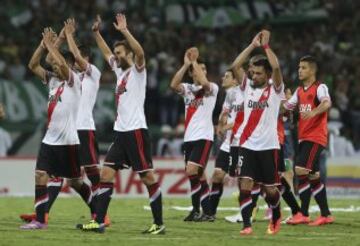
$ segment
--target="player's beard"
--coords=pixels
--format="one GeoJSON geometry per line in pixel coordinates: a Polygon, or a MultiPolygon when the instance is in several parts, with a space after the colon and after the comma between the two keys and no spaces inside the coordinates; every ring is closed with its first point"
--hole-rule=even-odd
{"type": "Polygon", "coordinates": [[[125,70],[130,67],[130,65],[126,59],[121,57],[119,59],[118,57],[118,61],[119,67],[123,70],[125,70]]]}
{"type": "Polygon", "coordinates": [[[252,85],[250,85],[254,88],[263,88],[264,86],[267,82],[265,81],[261,83],[253,81],[252,85]]]}

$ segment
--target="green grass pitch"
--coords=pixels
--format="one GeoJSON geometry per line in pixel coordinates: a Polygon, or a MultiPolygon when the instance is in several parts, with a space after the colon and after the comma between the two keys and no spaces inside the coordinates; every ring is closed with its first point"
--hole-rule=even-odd
{"type": "MultiPolygon", "coordinates": [[[[88,222],[88,210],[80,198],[58,198],[50,214],[49,229],[40,231],[22,231],[17,228],[22,224],[18,217],[19,213],[32,212],[33,200],[30,198],[2,198],[0,200],[0,245],[8,246],[13,245],[19,246],[58,245],[84,245],[88,246],[95,245],[122,245],[126,246],[137,245],[148,246],[155,245],[159,246],[178,245],[184,246],[193,245],[199,246],[224,245],[252,245],[256,246],[269,245],[324,245],[329,246],[336,245],[360,245],[360,212],[334,212],[336,223],[328,226],[313,228],[304,225],[296,226],[283,225],[279,234],[272,236],[265,235],[267,222],[261,221],[254,223],[254,235],[245,237],[239,236],[240,224],[232,224],[225,221],[224,216],[235,214],[230,211],[218,211],[217,220],[213,223],[186,223],[182,221],[187,212],[170,209],[174,205],[187,206],[191,203],[189,199],[164,199],[164,218],[167,229],[165,235],[142,235],[140,232],[151,224],[151,212],[143,209],[143,205],[148,205],[147,199],[112,199],[109,212],[112,220],[112,225],[103,235],[90,232],[83,232],[75,229],[75,225],[80,222],[88,222]]],[[[360,208],[360,199],[354,200],[342,200],[330,200],[331,207],[348,207],[352,205],[360,208]]],[[[224,199],[219,205],[225,207],[234,207],[237,203],[232,199],[224,199]]],[[[260,211],[257,217],[262,218],[264,211],[260,211]]],[[[287,217],[289,212],[283,211],[283,217],[287,217]]],[[[317,214],[312,214],[313,219],[317,214]]]]}

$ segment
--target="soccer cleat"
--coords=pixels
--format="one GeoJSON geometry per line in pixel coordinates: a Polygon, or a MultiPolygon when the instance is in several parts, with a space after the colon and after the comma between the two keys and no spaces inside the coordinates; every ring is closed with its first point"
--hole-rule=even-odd
{"type": "Polygon", "coordinates": [[[192,210],[187,217],[184,218],[184,221],[194,221],[200,217],[201,216],[200,213],[194,210],[192,210]]]}
{"type": "Polygon", "coordinates": [[[268,226],[267,230],[267,234],[270,235],[274,235],[278,233],[280,231],[281,217],[279,219],[278,218],[274,224],[272,220],[271,220],[268,226]]]}
{"type": "Polygon", "coordinates": [[[144,230],[142,233],[145,234],[153,234],[151,235],[165,234],[165,226],[163,225],[152,224],[149,229],[144,230]]]}
{"type": "Polygon", "coordinates": [[[309,216],[305,216],[300,212],[298,212],[298,213],[292,216],[286,223],[290,225],[306,224],[310,223],[310,220],[309,216]]]}
{"type": "Polygon", "coordinates": [[[195,217],[193,221],[196,222],[214,222],[215,220],[215,216],[211,215],[209,215],[202,213],[204,214],[199,215],[201,216],[195,217]]]}
{"type": "Polygon", "coordinates": [[[111,223],[111,222],[110,218],[108,214],[107,213],[104,219],[104,223],[105,227],[110,227],[111,223]]]}
{"type": "Polygon", "coordinates": [[[87,224],[79,224],[75,227],[78,229],[80,229],[84,231],[91,231],[100,233],[104,233],[105,231],[105,224],[100,224],[93,220],[92,220],[87,224]]]}
{"type": "Polygon", "coordinates": [[[20,229],[27,230],[45,229],[47,229],[47,225],[46,223],[42,223],[35,220],[31,221],[31,222],[24,225],[20,226],[20,229]]]}
{"type": "MultiPolygon", "coordinates": [[[[19,216],[22,221],[29,223],[33,221],[34,220],[36,220],[36,213],[31,213],[33,214],[22,214],[19,216]]],[[[45,213],[45,224],[48,224],[48,220],[49,214],[47,213],[45,213]]]]}
{"type": "Polygon", "coordinates": [[[252,227],[247,227],[243,228],[240,232],[240,235],[251,235],[253,232],[252,227]]]}
{"type": "Polygon", "coordinates": [[[332,216],[324,217],[322,216],[320,216],[312,222],[307,225],[312,226],[319,226],[327,224],[332,224],[334,222],[334,218],[332,216]]]}

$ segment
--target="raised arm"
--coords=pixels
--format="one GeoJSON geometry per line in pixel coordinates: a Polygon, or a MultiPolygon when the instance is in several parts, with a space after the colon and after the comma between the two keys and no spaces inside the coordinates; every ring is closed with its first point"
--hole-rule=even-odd
{"type": "Polygon", "coordinates": [[[243,79],[244,81],[244,76],[246,76],[244,69],[242,67],[247,60],[251,53],[255,48],[260,46],[260,39],[261,33],[258,33],[253,39],[250,45],[243,50],[236,58],[230,67],[234,73],[235,77],[239,83],[242,83],[243,79]]]}
{"type": "Polygon", "coordinates": [[[269,44],[270,36],[270,32],[266,30],[263,30],[261,33],[261,44],[263,47],[270,64],[272,68],[272,79],[276,88],[280,88],[283,82],[283,79],[279,63],[277,57],[270,47],[269,44]]]}
{"type": "MultiPolygon", "coordinates": [[[[58,36],[57,36],[55,32],[51,32],[53,33],[53,37],[55,40],[54,46],[58,49],[59,49],[66,39],[65,36],[65,32],[64,28],[63,28],[58,36]]],[[[50,54],[49,53],[47,54],[45,59],[46,63],[51,64],[52,60],[51,60],[52,58],[50,54]]]]}
{"type": "Polygon", "coordinates": [[[43,41],[42,41],[37,48],[33,54],[30,61],[29,62],[28,67],[32,72],[43,80],[45,80],[46,75],[46,71],[45,70],[41,65],[40,63],[42,55],[44,54],[45,48],[43,41]]]}
{"type": "Polygon", "coordinates": [[[113,54],[111,50],[108,46],[100,33],[100,29],[101,21],[100,15],[97,15],[96,19],[92,27],[92,32],[93,30],[95,40],[104,57],[107,62],[109,61],[109,59],[113,54]]]}
{"type": "Polygon", "coordinates": [[[52,40],[51,28],[46,28],[43,34],[43,43],[44,43],[52,58],[54,63],[60,67],[61,78],[62,77],[68,80],[69,80],[70,75],[69,72],[69,68],[64,57],[63,57],[55,46],[54,43],[55,43],[53,39],[52,40]]]}
{"type": "Polygon", "coordinates": [[[182,94],[183,94],[183,89],[184,89],[181,84],[182,81],[185,74],[189,68],[191,64],[191,60],[196,59],[197,59],[198,55],[197,49],[196,48],[190,48],[185,52],[184,59],[184,63],[180,69],[178,70],[174,76],[171,81],[170,88],[177,93],[182,94]]]}
{"type": "Polygon", "coordinates": [[[75,59],[81,70],[82,71],[86,71],[88,64],[88,63],[81,54],[81,53],[76,44],[73,36],[75,32],[76,28],[76,24],[74,19],[69,19],[63,24],[65,24],[64,29],[65,27],[65,34],[68,45],[71,53],[74,55],[75,59]]]}
{"type": "Polygon", "coordinates": [[[143,68],[145,65],[145,56],[144,51],[142,47],[138,41],[132,35],[127,28],[127,24],[125,15],[121,14],[117,14],[116,17],[116,23],[113,23],[114,27],[123,34],[128,43],[135,55],[135,64],[136,64],[138,68],[143,68]]]}
{"type": "Polygon", "coordinates": [[[199,64],[198,64],[196,60],[192,62],[192,66],[193,70],[192,72],[193,76],[193,79],[198,81],[201,85],[205,91],[206,92],[210,92],[212,88],[211,85],[202,69],[199,64]]]}

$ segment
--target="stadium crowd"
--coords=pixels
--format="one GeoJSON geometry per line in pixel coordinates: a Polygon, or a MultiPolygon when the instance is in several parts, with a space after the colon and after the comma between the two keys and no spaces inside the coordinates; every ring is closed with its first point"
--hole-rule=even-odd
{"type": "MultiPolygon", "coordinates": [[[[297,67],[299,58],[310,52],[324,65],[320,70],[320,79],[326,83],[330,90],[333,102],[333,107],[330,113],[330,122],[337,122],[334,127],[334,132],[341,135],[346,139],[351,140],[356,150],[360,150],[360,82],[360,69],[360,33],[354,31],[360,24],[360,16],[355,14],[360,8],[360,1],[314,1],[328,12],[328,19],[317,22],[270,25],[267,20],[261,22],[247,22],[242,25],[216,29],[200,28],[185,20],[184,24],[166,22],[165,11],[161,10],[160,1],[152,6],[146,1],[145,7],[139,8],[143,1],[102,1],[98,0],[84,1],[37,0],[33,1],[7,0],[2,1],[0,29],[0,73],[2,78],[11,80],[22,81],[26,79],[35,79],[26,67],[34,48],[41,38],[39,34],[46,23],[58,31],[67,16],[74,16],[79,26],[79,39],[92,41],[94,56],[94,62],[102,71],[102,83],[112,83],[115,79],[110,69],[105,63],[92,38],[91,25],[96,15],[101,14],[105,23],[102,32],[106,40],[121,38],[112,27],[111,21],[114,13],[125,10],[132,31],[143,46],[147,56],[148,81],[146,111],[149,124],[161,126],[169,125],[173,131],[166,127],[167,134],[179,134],[179,124],[183,119],[183,108],[181,100],[168,87],[172,75],[179,67],[185,49],[190,46],[198,46],[201,55],[208,63],[208,76],[210,80],[219,82],[223,73],[239,51],[243,49],[253,35],[262,27],[271,28],[273,43],[272,48],[277,52],[287,86],[293,88],[297,85],[297,67]]],[[[285,6],[291,5],[290,1],[280,1],[285,6]]]]}

